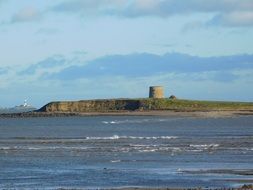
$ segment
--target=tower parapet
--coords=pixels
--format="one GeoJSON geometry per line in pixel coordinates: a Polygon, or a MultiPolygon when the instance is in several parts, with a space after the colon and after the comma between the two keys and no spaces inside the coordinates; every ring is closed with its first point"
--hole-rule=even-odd
{"type": "Polygon", "coordinates": [[[149,98],[164,98],[164,91],[163,86],[151,86],[149,90],[149,98]]]}

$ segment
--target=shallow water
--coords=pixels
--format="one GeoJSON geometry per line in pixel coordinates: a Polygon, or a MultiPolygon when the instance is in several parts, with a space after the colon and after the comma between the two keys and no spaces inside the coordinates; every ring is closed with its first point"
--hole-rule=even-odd
{"type": "Polygon", "coordinates": [[[99,188],[122,187],[225,187],[235,187],[247,183],[252,183],[253,173],[253,116],[230,118],[190,118],[131,116],[100,116],[98,117],[70,117],[48,118],[36,118],[0,119],[0,188],[50,189],[65,188],[99,188]]]}

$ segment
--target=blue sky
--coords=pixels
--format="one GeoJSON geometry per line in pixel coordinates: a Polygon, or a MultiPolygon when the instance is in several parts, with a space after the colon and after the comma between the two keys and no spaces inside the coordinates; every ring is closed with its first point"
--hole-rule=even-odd
{"type": "Polygon", "coordinates": [[[59,100],[73,100],[101,98],[130,97],[128,98],[143,97],[148,96],[148,85],[164,85],[166,89],[166,95],[174,94],[180,98],[195,99],[253,101],[253,0],[247,0],[115,0],[0,0],[0,99],[0,107],[12,106],[22,103],[25,98],[32,104],[39,107],[50,101],[59,100]]]}

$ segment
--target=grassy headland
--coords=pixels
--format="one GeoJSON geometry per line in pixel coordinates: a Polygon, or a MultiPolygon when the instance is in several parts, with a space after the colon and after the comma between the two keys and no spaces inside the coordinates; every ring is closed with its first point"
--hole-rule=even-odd
{"type": "Polygon", "coordinates": [[[171,99],[167,98],[159,99],[146,98],[144,99],[114,99],[94,100],[72,101],[52,102],[44,106],[37,111],[44,112],[103,112],[126,111],[152,111],[157,110],[161,111],[165,110],[180,111],[184,112],[193,111],[253,111],[253,103],[239,102],[210,101],[185,100],[177,99],[171,99]]]}
{"type": "Polygon", "coordinates": [[[110,99],[92,100],[70,101],[65,101],[51,102],[47,104],[41,108],[35,111],[22,113],[12,113],[0,114],[0,117],[45,117],[78,116],[97,116],[101,115],[130,116],[158,116],[195,117],[226,117],[242,115],[253,115],[253,102],[237,102],[215,101],[203,101],[193,100],[173,99],[165,98],[161,99],[143,98],[138,99],[110,99]]]}
{"type": "Polygon", "coordinates": [[[157,110],[165,110],[186,111],[214,111],[241,110],[252,110],[253,112],[253,103],[251,102],[236,102],[216,101],[209,101],[189,100],[175,99],[175,100],[164,98],[166,99],[141,99],[140,101],[145,105],[152,110],[152,109],[157,110]]]}

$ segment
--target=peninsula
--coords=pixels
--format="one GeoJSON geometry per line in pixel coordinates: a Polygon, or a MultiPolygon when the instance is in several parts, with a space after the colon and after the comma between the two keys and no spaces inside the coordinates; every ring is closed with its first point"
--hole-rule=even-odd
{"type": "Polygon", "coordinates": [[[5,114],[1,114],[0,117],[35,117],[58,116],[74,116],[97,115],[148,115],[171,116],[187,116],[214,117],[218,117],[240,115],[253,115],[253,102],[238,102],[216,101],[208,101],[190,100],[178,99],[173,95],[168,98],[164,98],[163,88],[160,86],[150,86],[149,98],[129,99],[99,99],[91,100],[69,101],[61,101],[51,102],[45,105],[39,109],[34,111],[25,113],[5,114]]]}
{"type": "Polygon", "coordinates": [[[30,112],[23,113],[1,114],[0,117],[44,117],[53,116],[51,117],[60,116],[78,116],[101,115],[139,115],[162,116],[183,116],[206,117],[218,117],[240,115],[253,115],[253,103],[237,102],[206,101],[186,100],[165,98],[159,99],[145,98],[147,99],[114,99],[92,100],[70,101],[66,101],[52,102],[47,104],[41,108],[37,110],[30,112]]]}

